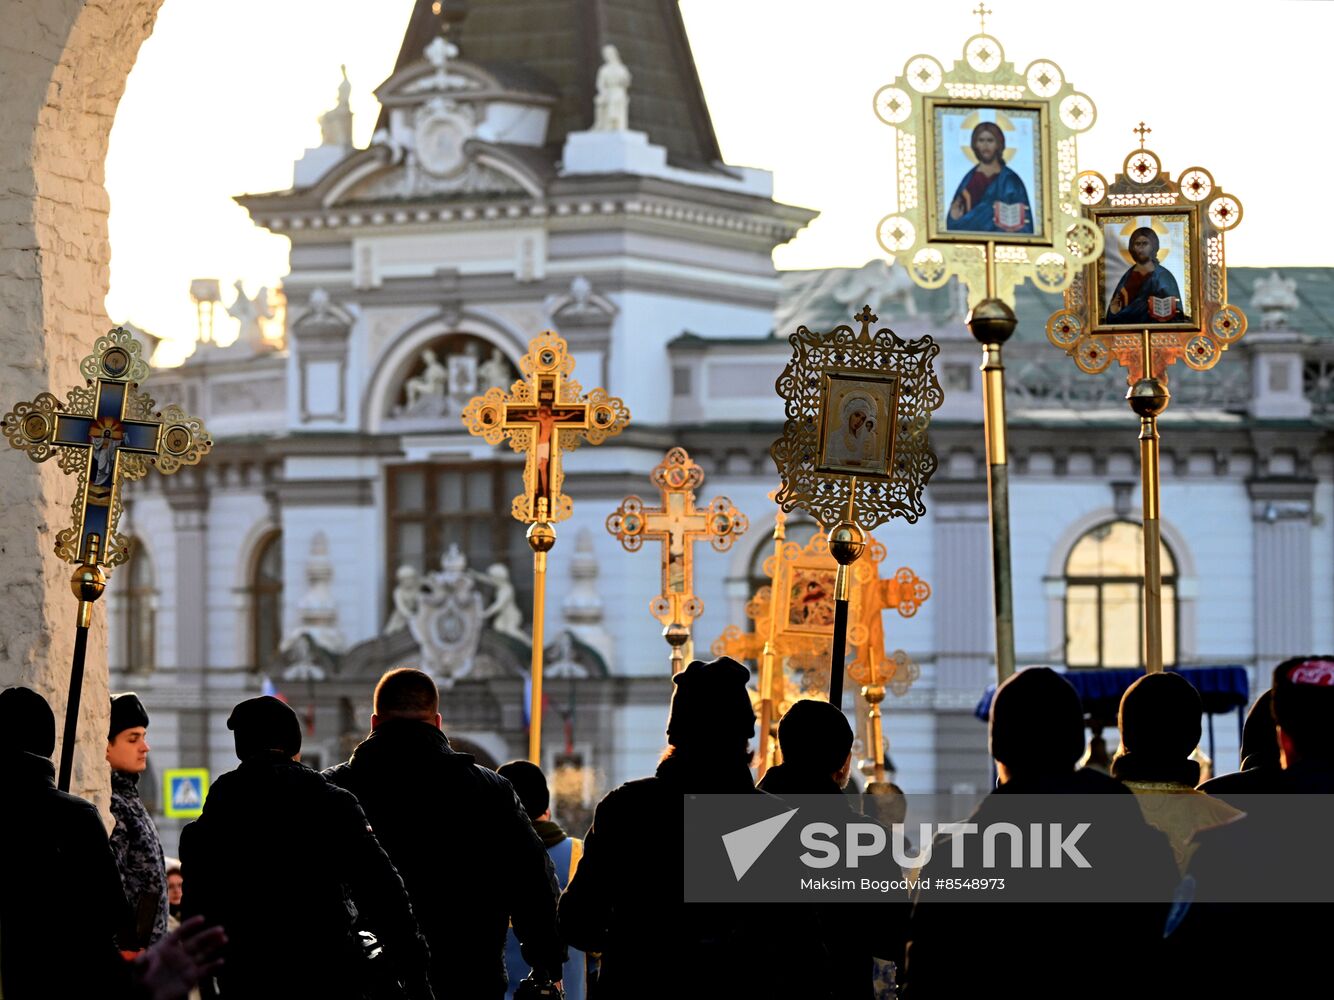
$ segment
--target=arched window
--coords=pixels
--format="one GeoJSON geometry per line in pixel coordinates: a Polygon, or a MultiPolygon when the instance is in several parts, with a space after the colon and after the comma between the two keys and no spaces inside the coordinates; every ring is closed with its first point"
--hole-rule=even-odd
{"type": "MultiPolygon", "coordinates": [[[[1130,521],[1113,521],[1101,525],[1084,534],[1072,548],[1065,567],[1065,607],[1066,665],[1070,667],[1143,667],[1143,528],[1130,521]]],[[[1177,610],[1176,563],[1169,548],[1163,542],[1160,546],[1162,581],[1163,649],[1164,665],[1176,664],[1177,610]]]]}
{"type": "Polygon", "coordinates": [[[257,672],[269,672],[279,664],[279,648],[282,638],[283,570],[281,533],[273,532],[261,542],[254,560],[250,587],[251,609],[251,634],[250,667],[257,672]]]}
{"type": "Polygon", "coordinates": [[[148,552],[139,540],[131,541],[131,557],[126,569],[128,580],[122,592],[121,611],[119,626],[123,631],[123,643],[120,647],[124,657],[123,666],[127,672],[146,673],[155,669],[155,610],[156,594],[153,564],[148,552]]]}

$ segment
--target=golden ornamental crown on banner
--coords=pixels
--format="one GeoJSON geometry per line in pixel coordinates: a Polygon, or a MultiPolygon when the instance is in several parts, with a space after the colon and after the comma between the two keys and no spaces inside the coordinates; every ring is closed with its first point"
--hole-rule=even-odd
{"type": "Polygon", "coordinates": [[[904,261],[913,280],[924,288],[939,288],[955,275],[968,287],[970,306],[992,296],[1014,304],[1014,289],[1028,279],[1044,292],[1059,292],[1069,286],[1078,268],[1095,260],[1102,250],[1102,234],[1083,218],[1076,194],[1076,135],[1093,126],[1097,113],[1091,98],[1077,91],[1054,62],[1039,58],[1022,70],[1006,61],[1000,41],[983,30],[965,42],[961,59],[947,69],[930,54],[910,57],[900,76],[874,94],[875,115],[896,130],[898,209],[880,221],[876,232],[882,248],[904,261]],[[994,290],[988,291],[988,244],[994,252],[994,290]]]}

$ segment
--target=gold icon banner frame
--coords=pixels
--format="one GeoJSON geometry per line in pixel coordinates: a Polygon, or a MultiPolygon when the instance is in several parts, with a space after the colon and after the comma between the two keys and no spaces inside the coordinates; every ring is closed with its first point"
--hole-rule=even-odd
{"type": "Polygon", "coordinates": [[[1001,298],[1013,307],[1015,289],[1027,279],[1043,292],[1061,292],[1069,286],[1080,269],[1102,253],[1102,235],[1085,220],[1077,195],[1077,136],[1096,122],[1096,108],[1089,97],[1076,89],[1056,63],[1046,59],[1033,60],[1024,70],[1004,59],[1004,49],[995,37],[982,31],[966,40],[961,57],[947,69],[931,54],[919,54],[908,59],[901,74],[874,94],[873,106],[878,119],[896,130],[897,211],[885,216],[877,226],[877,240],[888,253],[903,260],[915,284],[930,289],[942,287],[954,276],[968,287],[970,307],[989,297],[1001,298]],[[1032,233],[964,231],[954,234],[940,227],[938,189],[944,180],[939,171],[946,143],[937,126],[936,110],[947,107],[1039,112],[1037,147],[1041,154],[1035,181],[1041,186],[1042,233],[1032,233]]]}
{"type": "Polygon", "coordinates": [[[800,506],[825,528],[841,520],[853,500],[856,523],[870,531],[896,516],[913,523],[926,511],[922,492],[939,464],[927,440],[931,412],[943,403],[943,392],[932,365],[941,348],[930,336],[904,341],[888,328],[869,333],[875,318],[867,307],[857,318],[861,332],[845,324],[823,333],[801,326],[789,339],[794,354],[775,384],[786,405],[783,434],[770,449],[782,482],[775,501],[786,512],[800,506]],[[824,440],[832,416],[827,411],[829,375],[885,386],[893,380],[895,412],[890,430],[892,463],[881,469],[829,471],[821,468],[824,440]]]}
{"type": "Polygon", "coordinates": [[[1119,324],[1105,322],[1106,259],[1110,249],[1082,269],[1065,293],[1065,306],[1050,317],[1045,328],[1049,341],[1070,356],[1083,372],[1101,374],[1115,361],[1125,367],[1130,385],[1146,376],[1142,334],[1149,330],[1152,354],[1150,378],[1179,359],[1195,370],[1208,370],[1218,363],[1226,349],[1241,339],[1248,327],[1244,311],[1228,302],[1224,234],[1240,223],[1243,212],[1240,201],[1217,184],[1209,170],[1196,166],[1185,168],[1174,181],[1155,152],[1142,147],[1129,153],[1121,170],[1110,183],[1097,171],[1085,171],[1078,176],[1078,194],[1086,219],[1098,229],[1122,219],[1151,218],[1151,224],[1159,218],[1186,217],[1191,244],[1183,248],[1196,268],[1183,298],[1191,301],[1191,317],[1180,323],[1139,322],[1119,324]]]}

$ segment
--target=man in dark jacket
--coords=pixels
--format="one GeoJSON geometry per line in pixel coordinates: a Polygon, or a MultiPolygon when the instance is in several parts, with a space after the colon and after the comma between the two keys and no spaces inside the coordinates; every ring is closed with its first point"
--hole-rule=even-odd
{"type": "Polygon", "coordinates": [[[1226,800],[1237,795],[1261,794],[1281,791],[1283,782],[1277,735],[1272,710],[1272,688],[1260,695],[1247,714],[1242,734],[1240,770],[1215,777],[1198,785],[1200,791],[1226,800]]]}
{"type": "Polygon", "coordinates": [[[431,1000],[427,952],[400,877],[380,846],[355,797],[298,762],[302,728],[293,710],[276,698],[260,697],[239,703],[228,718],[241,766],[214,781],[200,818],[182,830],[180,851],[184,887],[183,914],[203,914],[224,924],[230,941],[215,993],[229,1000],[285,1000],[297,996],[336,1000],[360,1000],[368,972],[355,929],[357,918],[379,937],[385,961],[412,1000],[431,1000]]]}
{"type": "Polygon", "coordinates": [[[438,690],[430,677],[417,669],[403,668],[387,672],[376,687],[370,735],[354,751],[349,761],[325,772],[329,780],[356,795],[406,885],[431,951],[431,978],[438,995],[483,1000],[505,996],[504,951],[507,927],[511,921],[536,978],[559,979],[566,954],[555,929],[557,889],[553,865],[511,785],[494,772],[475,763],[472,756],[454,751],[440,728],[438,690]]]}
{"type": "Polygon", "coordinates": [[[1226,826],[1201,832],[1190,868],[1193,900],[1183,899],[1175,911],[1167,946],[1178,959],[1176,995],[1301,996],[1328,970],[1328,930],[1334,908],[1334,879],[1328,862],[1330,829],[1334,827],[1334,656],[1303,656],[1283,661],[1274,668],[1271,704],[1282,768],[1276,794],[1228,796],[1247,815],[1226,826]]]}
{"type": "MultiPolygon", "coordinates": [[[[808,977],[807,995],[813,998],[828,997],[838,1000],[871,1000],[875,955],[900,964],[910,902],[905,892],[898,898],[871,904],[846,903],[804,904],[791,913],[813,927],[812,943],[820,948],[818,955],[810,948],[810,960],[792,964],[791,974],[808,977]]],[[[827,796],[829,822],[837,826],[850,820],[862,820],[844,791],[850,779],[854,733],[844,713],[826,701],[803,698],[792,705],[779,723],[778,736],[783,762],[769,769],[757,787],[776,796],[827,796]]]]}
{"type": "Polygon", "coordinates": [[[579,867],[561,898],[559,911],[561,934],[571,946],[604,954],[596,994],[599,1000],[663,1000],[684,997],[796,996],[801,993],[782,968],[792,958],[790,928],[771,926],[762,908],[684,903],[684,802],[692,794],[764,794],[754,788],[749,766],[755,718],[746,687],[749,670],[735,660],[725,657],[709,662],[694,661],[675,677],[667,730],[669,747],[654,776],[629,782],[609,792],[597,806],[579,867]],[[788,941],[786,954],[779,953],[778,942],[788,941]]]}
{"type": "Polygon", "coordinates": [[[157,829],[140,797],[138,783],[147,766],[149,716],[136,693],[127,692],[112,696],[108,737],[107,760],[111,768],[111,810],[115,823],[109,840],[120,874],[128,909],[119,934],[122,950],[141,951],[167,934],[168,907],[164,856],[157,829]]]}
{"type": "Polygon", "coordinates": [[[181,1000],[211,963],[223,937],[220,929],[203,930],[197,922],[163,939],[131,963],[121,958],[114,939],[125,907],[120,878],[99,813],[89,802],[56,789],[51,755],[55,747],[55,718],[44,697],[29,689],[16,686],[0,692],[0,799],[6,806],[5,822],[0,822],[0,855],[6,862],[0,873],[0,994],[7,1000],[49,1000],[60,997],[95,996],[109,1000],[181,1000]]]}
{"type": "Polygon", "coordinates": [[[907,950],[904,997],[914,1000],[979,996],[1008,991],[1036,1000],[1072,997],[1125,998],[1160,975],[1163,932],[1179,876],[1164,835],[1146,825],[1132,793],[1113,778],[1087,768],[1075,770],[1086,741],[1080,696],[1065,678],[1047,667],[1032,667],[1016,673],[999,686],[991,706],[990,743],[998,774],[997,787],[966,820],[983,836],[962,837],[961,865],[954,865],[955,842],[938,837],[921,876],[931,885],[936,877],[1004,879],[1010,896],[1022,891],[1037,902],[1005,902],[1003,896],[957,902],[916,892],[907,950]],[[1067,835],[1085,821],[1090,826],[1074,845],[1090,866],[1050,864],[1054,843],[1043,844],[1033,865],[1031,841],[1015,863],[1011,840],[1000,838],[995,867],[984,867],[979,844],[988,828],[1008,823],[1031,838],[1035,823],[1045,832],[1056,822],[1067,835]],[[1090,928],[1113,927],[1116,959],[1107,961],[1103,944],[1090,945],[1090,928]]]}

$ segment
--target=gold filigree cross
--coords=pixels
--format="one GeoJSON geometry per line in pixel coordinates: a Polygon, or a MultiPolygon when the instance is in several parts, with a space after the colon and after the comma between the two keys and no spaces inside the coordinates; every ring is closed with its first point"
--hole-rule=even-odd
{"type": "Polygon", "coordinates": [[[197,462],[211,450],[212,441],[201,422],[173,404],[158,412],[151,397],[137,390],[151,372],[140,345],[124,328],[114,328],[96,342],[93,353],[80,362],[80,370],[88,382],[69,391],[63,404],[51,393],[41,393],[34,400],[17,404],[3,419],[3,433],[12,446],[39,463],[55,456],[62,471],[77,476],[78,485],[72,526],[57,533],[56,552],[63,560],[77,564],[88,561],[110,568],[126,562],[130,546],[116,534],[121,508],[120,486],[123,481],[143,478],[151,465],[165,475],[197,462]]]}
{"type": "Polygon", "coordinates": [[[1142,151],[1145,147],[1147,134],[1151,134],[1152,129],[1146,126],[1145,122],[1141,121],[1138,127],[1132,130],[1139,136],[1140,148],[1142,151]]]}
{"type": "Polygon", "coordinates": [[[576,448],[582,439],[594,445],[620,433],[630,420],[630,412],[620,398],[610,396],[603,388],[595,388],[584,397],[580,384],[569,377],[575,365],[564,340],[550,330],[533,339],[519,365],[523,377],[514,383],[507,395],[503,387],[492,387],[484,395],[472,398],[461,414],[467,430],[495,445],[508,437],[512,450],[525,454],[524,492],[513,499],[512,515],[521,522],[557,522],[570,517],[572,501],[563,494],[562,452],[576,448]]]}
{"type": "Polygon", "coordinates": [[[708,540],[716,551],[727,551],[735,539],[746,532],[749,520],[725,496],[715,497],[702,509],[696,506],[695,490],[703,483],[704,473],[683,448],[675,447],[668,451],[663,461],[653,469],[650,479],[660,490],[661,507],[648,507],[638,495],[627,496],[606,521],[607,530],[616,537],[627,551],[638,551],[647,540],[662,543],[662,591],[650,604],[651,613],[665,626],[678,625],[688,628],[703,611],[703,604],[693,592],[693,549],[696,542],[708,540]]]}

